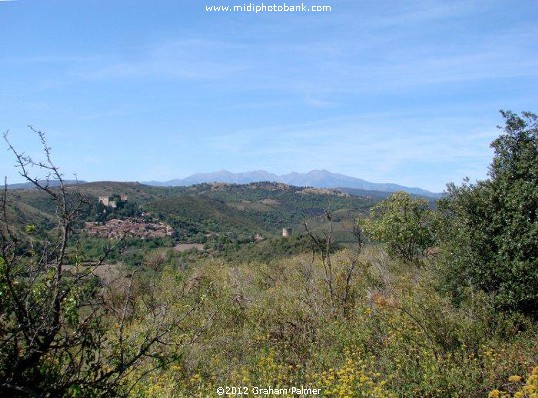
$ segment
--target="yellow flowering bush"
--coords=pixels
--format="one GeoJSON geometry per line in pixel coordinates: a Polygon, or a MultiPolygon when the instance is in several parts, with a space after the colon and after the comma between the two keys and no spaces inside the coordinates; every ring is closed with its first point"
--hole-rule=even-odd
{"type": "Polygon", "coordinates": [[[522,377],[518,375],[513,375],[508,378],[508,383],[502,387],[504,391],[496,389],[490,391],[487,398],[538,398],[538,366],[535,366],[524,384],[522,381],[522,377]]]}
{"type": "Polygon", "coordinates": [[[387,380],[384,380],[381,373],[377,373],[371,370],[373,365],[371,362],[363,359],[356,353],[345,350],[345,362],[339,367],[335,369],[329,369],[320,373],[315,373],[311,376],[307,376],[308,384],[314,387],[322,389],[322,396],[338,398],[358,397],[379,398],[383,397],[387,398],[396,396],[386,389],[387,380]]]}

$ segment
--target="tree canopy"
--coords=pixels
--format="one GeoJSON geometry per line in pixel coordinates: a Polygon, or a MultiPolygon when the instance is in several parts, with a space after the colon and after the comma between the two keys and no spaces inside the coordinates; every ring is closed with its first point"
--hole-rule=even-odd
{"type": "Polygon", "coordinates": [[[423,199],[415,198],[404,192],[397,192],[371,209],[371,218],[359,220],[359,224],[366,234],[375,240],[385,243],[389,254],[409,262],[416,260],[422,256],[425,249],[433,245],[435,240],[433,231],[434,217],[427,201],[423,199]]]}
{"type": "Polygon", "coordinates": [[[538,252],[538,116],[529,112],[523,112],[520,116],[509,111],[500,111],[506,123],[500,128],[503,132],[491,145],[495,152],[489,171],[489,179],[472,184],[467,180],[460,186],[448,184],[448,197],[440,201],[439,205],[443,213],[445,226],[443,235],[447,286],[458,295],[467,287],[476,287],[493,294],[496,305],[499,309],[516,310],[537,317],[538,283],[538,264],[536,256],[538,252]]]}

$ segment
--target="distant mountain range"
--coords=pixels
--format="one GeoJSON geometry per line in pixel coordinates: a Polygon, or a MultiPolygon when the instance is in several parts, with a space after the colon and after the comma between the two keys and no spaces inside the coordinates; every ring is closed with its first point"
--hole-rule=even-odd
{"type": "Polygon", "coordinates": [[[223,183],[244,184],[266,181],[273,182],[279,182],[296,186],[308,186],[316,188],[330,188],[334,189],[343,188],[347,188],[374,191],[389,192],[404,191],[416,195],[434,198],[440,197],[441,194],[432,192],[416,187],[408,187],[390,183],[374,183],[358,178],[352,177],[337,173],[332,173],[326,170],[314,170],[307,173],[291,173],[283,175],[278,175],[262,170],[240,173],[233,173],[226,170],[223,170],[212,173],[198,173],[182,179],[175,179],[163,182],[155,181],[144,182],[146,184],[156,186],[189,186],[194,184],[219,182],[223,183]]]}
{"type": "MultiPolygon", "coordinates": [[[[404,191],[414,195],[432,198],[440,198],[441,194],[432,192],[416,187],[408,187],[391,183],[374,183],[358,178],[352,177],[337,173],[332,173],[326,170],[313,170],[307,173],[298,173],[294,172],[283,175],[278,175],[262,170],[240,173],[234,173],[226,170],[223,170],[212,173],[198,173],[182,179],[175,179],[167,181],[155,181],[143,182],[147,185],[158,186],[189,186],[202,183],[212,183],[216,182],[232,184],[246,184],[256,182],[279,182],[294,186],[307,187],[337,189],[352,194],[356,194],[353,190],[381,192],[389,192],[404,191]]],[[[25,189],[34,188],[33,184],[29,183],[9,184],[7,189],[25,189]]],[[[85,181],[79,181],[65,180],[66,185],[85,184],[85,181]]],[[[59,183],[54,180],[50,180],[48,186],[54,187],[59,183]]],[[[44,184],[47,181],[39,181],[44,184]]]]}

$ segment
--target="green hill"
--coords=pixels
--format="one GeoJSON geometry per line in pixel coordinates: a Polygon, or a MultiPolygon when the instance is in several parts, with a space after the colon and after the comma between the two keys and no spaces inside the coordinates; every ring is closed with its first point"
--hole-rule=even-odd
{"type": "MultiPolygon", "coordinates": [[[[304,231],[303,222],[307,220],[314,230],[324,227],[323,216],[327,209],[333,214],[334,226],[337,236],[342,240],[348,240],[352,238],[351,234],[353,221],[359,214],[368,210],[379,198],[354,196],[333,190],[295,187],[280,183],[222,184],[200,184],[188,187],[157,187],[129,182],[92,182],[68,187],[70,194],[80,194],[88,203],[81,215],[85,221],[103,221],[114,218],[123,218],[139,214],[154,218],[169,224],[175,229],[177,238],[181,241],[199,241],[205,236],[227,236],[232,239],[243,239],[259,234],[265,237],[278,236],[285,227],[292,228],[295,232],[304,231]],[[125,208],[107,209],[105,219],[102,215],[103,207],[99,205],[98,196],[126,195],[129,206],[125,208]]],[[[11,190],[8,194],[13,205],[12,214],[18,214],[15,224],[33,223],[40,224],[41,220],[54,216],[55,210],[53,203],[47,195],[35,189],[11,190]]]]}
{"type": "Polygon", "coordinates": [[[282,228],[290,227],[296,231],[303,231],[303,223],[305,219],[317,227],[319,223],[318,219],[323,216],[326,210],[334,213],[335,229],[352,231],[352,220],[359,214],[366,211],[377,201],[373,198],[358,197],[331,190],[295,187],[279,183],[267,183],[235,184],[200,184],[185,188],[174,196],[150,203],[149,207],[158,212],[162,218],[176,223],[180,222],[199,229],[198,232],[209,233],[233,232],[239,235],[259,233],[263,235],[275,236],[281,233],[282,228]]]}

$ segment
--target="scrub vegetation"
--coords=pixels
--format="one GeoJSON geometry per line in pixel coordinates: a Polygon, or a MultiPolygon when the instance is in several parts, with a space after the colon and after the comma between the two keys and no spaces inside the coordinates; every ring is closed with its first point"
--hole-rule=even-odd
{"type": "Polygon", "coordinates": [[[538,260],[538,126],[535,114],[502,112],[505,121],[500,137],[491,144],[495,152],[487,181],[449,185],[445,196],[436,203],[400,192],[385,199],[264,183],[242,185],[206,184],[182,188],[156,188],[136,184],[102,183],[67,185],[53,162],[43,133],[37,132],[44,146],[45,159],[37,162],[9,146],[23,175],[37,189],[20,191],[4,190],[1,199],[0,252],[0,395],[14,397],[88,397],[111,396],[152,397],[216,397],[220,387],[227,395],[296,396],[298,389],[319,389],[322,397],[538,397],[538,260]],[[84,232],[85,222],[106,224],[109,219],[135,219],[170,226],[174,232],[156,239],[93,237],[84,232]],[[118,194],[129,198],[119,209],[98,204],[97,196],[118,194]],[[33,177],[33,168],[46,171],[54,186],[33,177]],[[278,236],[283,227],[294,228],[291,238],[278,236]]]}

